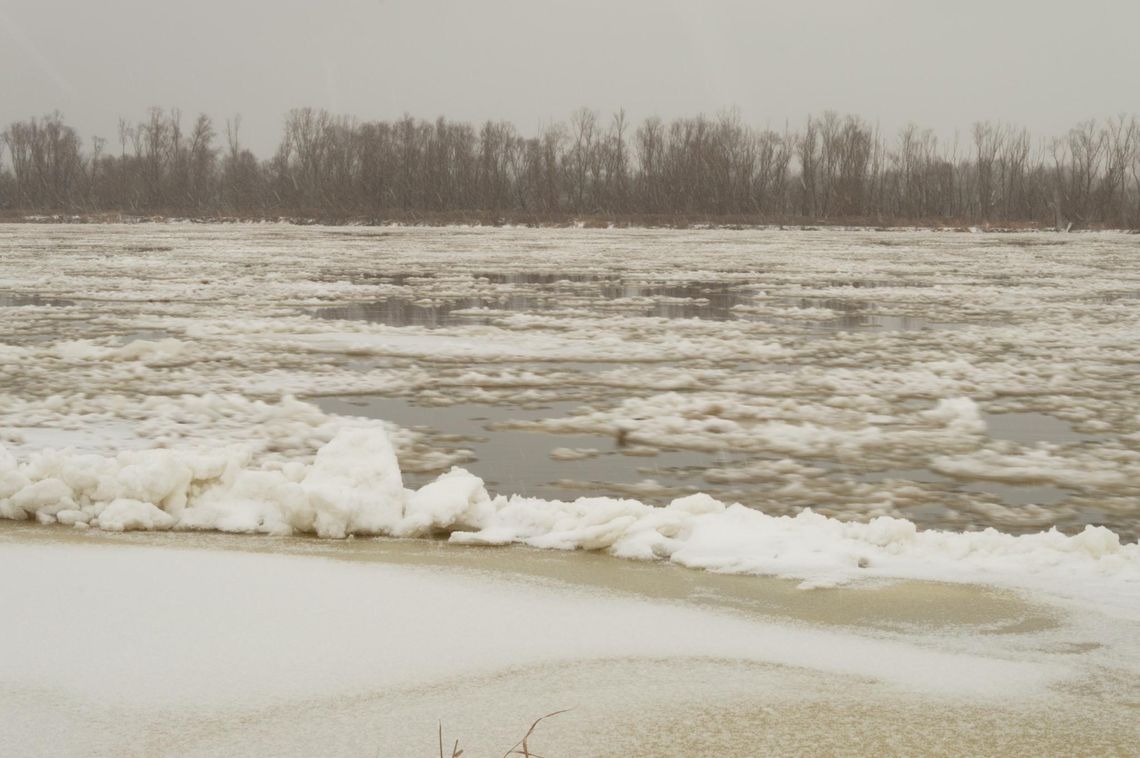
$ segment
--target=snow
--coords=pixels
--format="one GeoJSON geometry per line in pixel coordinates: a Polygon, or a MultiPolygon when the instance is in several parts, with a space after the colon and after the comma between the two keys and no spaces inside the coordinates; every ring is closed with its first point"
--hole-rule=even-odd
{"type": "MultiPolygon", "coordinates": [[[[716,585],[693,585],[675,572],[649,578],[654,587],[701,589],[698,597],[616,592],[575,583],[573,560],[556,563],[547,580],[502,569],[546,563],[532,553],[456,561],[454,554],[420,565],[413,557],[424,549],[395,550],[385,563],[386,544],[353,541],[351,550],[313,550],[311,541],[293,541],[265,550],[254,537],[198,542],[194,535],[56,537],[63,530],[0,528],[0,573],[29,580],[0,582],[0,600],[13,635],[0,649],[0,724],[7,749],[20,755],[113,756],[142,741],[162,755],[312,755],[400,754],[433,740],[438,721],[481,754],[506,749],[537,715],[572,705],[569,723],[547,727],[564,734],[559,752],[578,754],[599,720],[621,713],[607,728],[621,734],[646,715],[676,719],[679,705],[705,712],[756,709],[779,724],[789,706],[816,714],[799,728],[831,734],[837,723],[817,716],[829,709],[862,709],[857,734],[894,735],[932,709],[969,731],[961,715],[976,709],[992,716],[1001,735],[1020,734],[1020,724],[1045,719],[1066,745],[1108,739],[1110,754],[1134,736],[1135,622],[1114,622],[1100,613],[1041,617],[1042,610],[976,591],[962,594],[934,621],[906,623],[907,609],[954,599],[931,585],[914,586],[885,606],[878,587],[848,603],[829,593],[805,595],[792,619],[764,610],[781,596],[769,583],[740,592],[760,605],[716,604],[716,585]],[[828,618],[829,607],[866,603],[865,622],[828,618]],[[920,712],[898,720],[882,717],[903,702],[920,712]],[[1000,613],[971,618],[974,602],[1000,613]],[[1062,729],[1057,714],[1077,722],[1062,729]]],[[[696,516],[719,516],[724,506],[696,495],[672,509],[696,516]]],[[[891,524],[866,540],[889,545],[899,537],[891,524]]],[[[1114,550],[1109,540],[1073,546],[1096,555],[1114,550]]]]}
{"type": "Polygon", "coordinates": [[[22,462],[10,453],[0,454],[0,478],[12,492],[0,499],[0,514],[8,518],[81,524],[109,531],[178,529],[344,538],[351,535],[424,536],[436,532],[450,533],[451,542],[468,545],[522,544],[545,549],[605,551],[622,558],[669,561],[688,567],[727,573],[756,574],[799,579],[805,587],[833,586],[876,578],[940,580],[1028,588],[1066,598],[1100,602],[1128,614],[1140,610],[1140,544],[1124,544],[1108,529],[1090,526],[1070,537],[1055,531],[1014,536],[991,529],[971,534],[919,529],[910,520],[880,517],[865,523],[844,522],[806,510],[795,516],[774,517],[738,504],[726,505],[705,494],[679,498],[663,509],[630,499],[589,497],[570,502],[489,495],[480,478],[458,467],[416,490],[405,489],[394,451],[382,427],[344,429],[318,451],[311,465],[297,463],[280,470],[252,470],[243,451],[127,451],[114,458],[47,450],[22,462]],[[67,482],[53,475],[69,471],[67,482]]]}
{"type": "Polygon", "coordinates": [[[52,613],[45,613],[42,599],[7,582],[0,586],[0,603],[19,624],[24,646],[0,645],[3,687],[56,687],[94,702],[147,710],[178,705],[213,711],[256,701],[281,701],[428,683],[467,673],[589,658],[714,656],[808,668],[834,675],[871,678],[905,691],[994,699],[1031,695],[1065,674],[1064,668],[979,655],[936,651],[917,645],[836,631],[760,622],[706,610],[547,585],[520,584],[420,569],[293,556],[141,547],[113,550],[87,545],[27,545],[14,543],[0,551],[0,571],[34,576],[53,592],[52,613]]]}
{"type": "MultiPolygon", "coordinates": [[[[175,518],[152,503],[124,498],[117,498],[98,511],[97,522],[102,529],[109,531],[126,531],[139,530],[146,531],[170,529],[176,522],[175,518]]],[[[71,516],[77,523],[81,517],[71,516]]]]}
{"type": "Polygon", "coordinates": [[[349,534],[374,534],[389,533],[398,526],[403,517],[403,489],[401,476],[392,447],[382,429],[343,431],[318,451],[312,467],[300,482],[300,488],[307,497],[312,514],[294,512],[291,519],[283,519],[301,531],[311,531],[322,537],[343,537],[349,534]]]}

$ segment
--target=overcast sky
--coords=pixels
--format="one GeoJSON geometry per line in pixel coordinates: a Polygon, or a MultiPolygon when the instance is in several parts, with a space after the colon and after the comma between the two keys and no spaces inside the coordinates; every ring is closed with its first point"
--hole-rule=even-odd
{"type": "Polygon", "coordinates": [[[982,118],[1026,124],[1037,134],[1057,133],[1084,119],[1140,111],[1140,3],[1136,0],[778,0],[322,0],[196,0],[178,3],[140,0],[0,0],[0,124],[57,109],[84,134],[117,139],[118,116],[140,119],[150,105],[181,108],[186,122],[203,110],[219,121],[241,112],[245,141],[264,157],[276,144],[284,112],[306,104],[369,119],[391,119],[403,114],[471,120],[507,118],[527,134],[585,104],[606,113],[623,106],[631,117],[712,114],[734,105],[749,123],[777,126],[826,109],[857,113],[891,131],[910,120],[948,135],[982,118]]]}

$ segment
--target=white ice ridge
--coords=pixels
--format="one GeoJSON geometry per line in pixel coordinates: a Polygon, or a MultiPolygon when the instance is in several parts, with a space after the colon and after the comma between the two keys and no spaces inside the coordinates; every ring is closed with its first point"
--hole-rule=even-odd
{"type": "Polygon", "coordinates": [[[1051,531],[1014,537],[991,529],[979,532],[921,531],[909,520],[881,516],[867,523],[848,523],[806,510],[793,517],[774,517],[739,504],[727,505],[707,495],[691,495],[660,508],[630,499],[584,498],[569,502],[489,495],[481,478],[457,467],[416,491],[405,488],[393,448],[383,428],[344,428],[319,450],[311,465],[293,461],[271,471],[251,467],[248,452],[236,447],[217,450],[131,450],[113,457],[46,449],[20,460],[0,445],[0,517],[111,530],[204,530],[281,535],[310,534],[333,539],[362,534],[413,537],[447,533],[451,542],[469,545],[523,544],[539,548],[601,550],[622,558],[668,560],[684,566],[728,573],[773,575],[803,580],[805,587],[833,586],[872,577],[964,581],[1049,590],[1053,593],[1140,612],[1140,543],[1125,544],[1108,528],[1090,526],[1074,537],[1051,531]]]}

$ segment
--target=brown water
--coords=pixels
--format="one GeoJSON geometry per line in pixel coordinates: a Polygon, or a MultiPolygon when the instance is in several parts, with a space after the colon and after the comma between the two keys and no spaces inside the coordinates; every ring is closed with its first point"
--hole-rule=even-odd
{"type": "MultiPolygon", "coordinates": [[[[806,336],[844,332],[913,332],[962,328],[966,325],[934,321],[917,314],[880,313],[880,304],[860,296],[768,298],[754,271],[720,272],[731,281],[688,281],[663,283],[641,274],[621,273],[475,272],[454,277],[428,272],[412,274],[329,271],[326,278],[393,286],[394,294],[384,300],[322,308],[313,313],[321,319],[366,321],[390,326],[438,328],[464,324],[491,324],[511,313],[556,314],[563,310],[682,319],[742,320],[768,323],[788,334],[806,336]],[[759,303],[833,312],[829,318],[804,319],[742,312],[733,308],[759,303]],[[484,287],[488,293],[474,297],[453,295],[453,291],[484,287]]],[[[447,405],[417,403],[416,398],[372,396],[312,397],[327,412],[384,419],[428,433],[439,447],[472,451],[472,465],[493,492],[548,498],[572,498],[584,495],[627,496],[658,504],[699,491],[769,509],[774,505],[773,482],[758,486],[729,485],[705,475],[710,470],[772,460],[722,450],[714,453],[639,445],[633,449],[611,436],[542,434],[508,429],[511,422],[566,416],[582,404],[571,400],[524,405],[509,402],[447,405]]],[[[826,460],[813,460],[832,480],[849,485],[897,480],[915,483],[930,493],[929,501],[907,515],[925,526],[944,522],[948,509],[936,503],[940,492],[953,501],[979,492],[1009,506],[1054,506],[1074,493],[1052,485],[959,480],[923,468],[885,469],[826,460]]],[[[991,438],[1022,443],[1095,443],[1100,438],[1075,431],[1069,423],[1041,412],[985,413],[991,438]]],[[[821,280],[817,286],[867,292],[886,287],[928,288],[930,283],[903,279],[877,280],[855,278],[821,280]]],[[[545,368],[583,376],[607,369],[607,365],[553,362],[545,368]]],[[[841,505],[844,498],[864,496],[837,491],[831,504],[793,501],[787,507],[841,505]]],[[[408,481],[419,486],[439,471],[412,471],[408,481]]]]}
{"type": "Polygon", "coordinates": [[[66,307],[75,305],[74,301],[63,299],[46,297],[36,294],[21,294],[0,292],[0,307],[66,307]]]}
{"type": "MultiPolygon", "coordinates": [[[[244,393],[269,402],[293,392],[338,413],[386,419],[423,431],[426,445],[453,451],[497,493],[566,498],[587,495],[629,496],[657,504],[698,490],[781,514],[812,507],[846,518],[900,515],[925,526],[964,530],[992,526],[1011,532],[1105,524],[1129,540],[1138,535],[1135,392],[1135,238],[1120,236],[948,235],[874,232],[652,232],[644,230],[387,230],[156,226],[90,229],[3,230],[0,341],[30,349],[4,367],[6,391],[31,403],[8,426],[69,429],[121,414],[135,418],[145,396],[244,393]],[[720,406],[697,421],[774,419],[839,435],[930,429],[918,415],[941,398],[968,397],[979,403],[988,428],[971,449],[908,451],[906,441],[873,455],[740,450],[708,433],[698,440],[620,439],[601,421],[586,434],[534,431],[541,423],[592,411],[621,417],[624,404],[665,394],[711,395],[720,406]],[[936,458],[981,452],[1011,469],[1028,454],[1046,452],[1072,475],[1028,478],[938,473],[936,458]],[[144,348],[92,359],[100,351],[168,336],[180,342],[172,355],[144,348]],[[55,395],[70,397],[66,419],[35,407],[55,395]],[[803,469],[779,478],[762,471],[786,455],[803,469]],[[1130,472],[1127,482],[1104,485],[1114,467],[1130,472]],[[87,357],[70,344],[84,339],[98,343],[87,357]],[[109,412],[103,400],[121,392],[125,403],[109,412]],[[59,274],[48,282],[37,273],[41,263],[59,274]],[[591,356],[592,341],[607,344],[591,356]]],[[[439,470],[404,455],[409,483],[420,484],[439,470]]],[[[144,441],[169,420],[145,419],[144,441]]]]}
{"type": "MultiPolygon", "coordinates": [[[[686,318],[729,320],[739,317],[731,310],[734,306],[750,302],[754,292],[720,282],[689,282],[681,284],[658,284],[599,275],[523,273],[478,273],[472,277],[475,282],[491,285],[494,291],[478,296],[461,296],[445,293],[427,302],[407,296],[397,295],[384,300],[318,309],[314,314],[320,318],[359,320],[398,326],[422,326],[432,328],[458,324],[491,323],[495,317],[477,313],[483,309],[499,312],[534,313],[566,311],[582,308],[595,309],[615,309],[625,314],[675,319],[686,318]]],[[[447,281],[430,276],[393,275],[371,279],[402,288],[415,288],[447,281]]],[[[347,278],[361,280],[360,274],[347,278]]]]}
{"type": "MultiPolygon", "coordinates": [[[[387,299],[316,309],[313,314],[323,319],[364,321],[395,326],[418,326],[432,328],[461,324],[490,324],[503,313],[547,313],[582,309],[658,318],[760,321],[779,324],[791,322],[809,331],[829,330],[909,331],[936,328],[957,328],[962,325],[935,322],[918,315],[879,314],[880,304],[864,300],[834,297],[768,298],[759,284],[747,282],[701,281],[662,283],[616,275],[562,274],[526,272],[473,274],[473,282],[490,286],[490,293],[473,297],[446,293],[418,298],[415,292],[426,293],[447,283],[449,279],[428,275],[366,275],[360,272],[341,272],[347,280],[392,285],[398,292],[387,299]],[[758,303],[770,303],[804,309],[823,309],[834,311],[833,317],[805,320],[790,316],[757,315],[733,308],[758,303]]],[[[829,285],[854,287],[893,286],[884,283],[853,280],[829,285]]]]}
{"type": "MultiPolygon", "coordinates": [[[[529,408],[467,403],[448,406],[420,406],[405,398],[370,396],[313,397],[311,401],[327,412],[387,420],[430,435],[435,449],[467,449],[475,453],[471,467],[479,472],[491,492],[549,499],[573,499],[586,495],[619,495],[649,478],[669,490],[665,495],[646,494],[642,499],[663,504],[679,493],[692,493],[703,488],[699,473],[709,468],[745,460],[726,452],[708,453],[680,450],[663,450],[620,446],[613,436],[585,435],[557,435],[497,428],[496,422],[542,418],[572,412],[578,405],[572,402],[529,408]],[[592,451],[579,460],[558,460],[550,454],[561,448],[592,451]]],[[[405,485],[418,487],[435,478],[440,470],[411,471],[405,466],[405,485]]]]}
{"type": "MultiPolygon", "coordinates": [[[[783,482],[770,479],[761,482],[721,481],[715,475],[716,470],[746,468],[750,463],[773,462],[775,458],[725,450],[711,452],[626,444],[614,436],[545,433],[513,429],[506,423],[572,415],[580,406],[572,401],[529,407],[514,405],[461,403],[447,406],[417,404],[413,398],[362,395],[313,397],[311,401],[327,412],[387,420],[427,434],[434,449],[471,451],[468,467],[483,477],[490,492],[550,499],[574,499],[585,496],[631,497],[661,506],[681,496],[703,491],[719,498],[769,510],[783,496],[776,491],[783,482]],[[561,457],[564,449],[582,455],[561,457]]],[[[971,492],[990,496],[1006,504],[1049,506],[1064,502],[1074,491],[1046,484],[1012,484],[995,481],[960,479],[925,469],[876,469],[855,463],[805,459],[837,483],[836,502],[859,497],[858,484],[892,480],[919,485],[929,492],[928,505],[914,509],[909,517],[923,525],[938,525],[947,518],[947,510],[938,499],[969,497],[971,492]]],[[[1098,437],[1077,432],[1065,421],[1040,413],[984,414],[992,438],[1022,442],[1095,443],[1098,437]]],[[[412,463],[404,465],[406,486],[422,486],[444,469],[419,469],[412,463]]],[[[800,503],[826,509],[829,503],[800,503]]],[[[597,369],[579,365],[578,370],[597,369]]]]}

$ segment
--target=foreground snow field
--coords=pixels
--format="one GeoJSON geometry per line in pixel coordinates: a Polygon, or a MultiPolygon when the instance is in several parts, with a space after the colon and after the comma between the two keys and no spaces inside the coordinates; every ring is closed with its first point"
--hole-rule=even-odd
{"type": "Polygon", "coordinates": [[[339,228],[151,224],[132,226],[0,225],[0,564],[0,605],[18,624],[21,641],[0,651],[0,713],[27,753],[371,755],[433,738],[435,718],[454,719],[468,741],[502,752],[537,715],[573,704],[598,702],[549,744],[569,755],[693,742],[698,753],[749,734],[775,752],[862,746],[903,753],[927,747],[931,732],[899,733],[931,707],[955,716],[944,745],[1003,745],[992,752],[1113,752],[1134,744],[1140,576],[1140,244],[1133,235],[965,234],[932,232],[339,228]],[[820,712],[849,727],[803,741],[820,712]],[[907,615],[925,602],[941,609],[929,619],[907,615]],[[851,603],[880,611],[845,617],[851,603]],[[975,613],[997,596],[1002,610],[975,613]],[[697,720],[708,732],[677,732],[697,720]],[[1047,712],[1052,731],[1033,733],[1047,712]]]}
{"type": "Polygon", "coordinates": [[[475,755],[503,753],[535,717],[562,708],[575,708],[545,726],[533,746],[547,755],[660,754],[829,752],[833,753],[1124,754],[1140,735],[1134,719],[1138,655],[1133,627],[1111,618],[1034,605],[1000,593],[909,583],[872,588],[804,592],[778,580],[704,575],[653,564],[629,564],[549,552],[448,548],[415,541],[322,543],[295,539],[151,534],[111,536],[13,524],[0,529],[0,571],[25,580],[0,583],[0,602],[17,633],[0,650],[0,721],[7,748],[19,755],[156,755],[431,755],[438,719],[475,755]]]}

